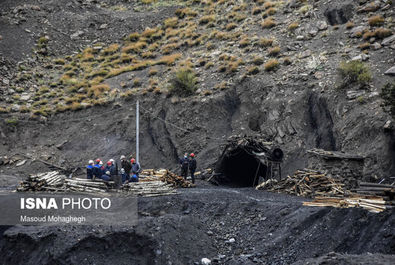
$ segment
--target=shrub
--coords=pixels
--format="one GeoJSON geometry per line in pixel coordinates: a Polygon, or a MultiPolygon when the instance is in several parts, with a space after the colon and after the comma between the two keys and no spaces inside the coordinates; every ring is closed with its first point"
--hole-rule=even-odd
{"type": "Polygon", "coordinates": [[[265,71],[270,71],[274,70],[278,67],[279,63],[276,59],[272,59],[270,60],[264,64],[264,67],[265,71]]]}
{"type": "Polygon", "coordinates": [[[177,17],[173,17],[171,18],[165,19],[164,24],[165,28],[175,28],[177,26],[178,22],[178,18],[177,17]]]}
{"type": "Polygon", "coordinates": [[[263,64],[263,58],[258,56],[255,56],[252,60],[251,62],[256,65],[260,65],[263,64]]]}
{"type": "Polygon", "coordinates": [[[339,88],[344,88],[349,85],[356,84],[357,84],[362,87],[364,87],[371,81],[372,77],[369,68],[363,62],[357,61],[351,61],[349,62],[341,62],[341,63],[338,69],[339,74],[342,79],[342,81],[340,85],[339,84],[339,88]]]}
{"type": "Polygon", "coordinates": [[[384,18],[380,15],[375,15],[377,16],[373,16],[368,19],[368,22],[370,26],[376,26],[384,24],[384,18]]]}
{"type": "Polygon", "coordinates": [[[289,31],[293,31],[297,28],[299,27],[299,23],[297,22],[291,22],[293,23],[289,24],[288,29],[289,31]]]}
{"type": "Polygon", "coordinates": [[[267,47],[272,46],[272,45],[274,41],[273,39],[265,38],[261,38],[258,43],[259,46],[263,47],[267,47]]]}
{"type": "Polygon", "coordinates": [[[352,21],[348,21],[350,22],[347,22],[345,26],[347,28],[345,29],[350,29],[354,27],[355,25],[352,21]]]}
{"type": "Polygon", "coordinates": [[[208,24],[210,22],[214,22],[215,20],[215,15],[207,15],[202,17],[201,17],[199,21],[200,24],[208,24]]]}
{"type": "Polygon", "coordinates": [[[276,25],[275,21],[271,18],[268,18],[264,20],[261,24],[262,27],[265,28],[271,28],[275,26],[276,25]]]}
{"type": "Polygon", "coordinates": [[[197,83],[196,77],[194,72],[190,69],[184,69],[182,68],[177,71],[174,76],[170,81],[170,87],[169,92],[176,95],[181,96],[187,96],[191,95],[196,91],[197,87],[196,83],[197,83]]]}
{"type": "Polygon", "coordinates": [[[226,25],[226,30],[230,31],[231,30],[235,29],[237,26],[237,24],[235,23],[230,23],[226,25]]]}
{"type": "Polygon", "coordinates": [[[181,53],[177,53],[175,54],[164,56],[157,61],[157,64],[165,64],[169,66],[174,64],[176,60],[177,60],[182,57],[182,55],[181,53]]]}
{"type": "Polygon", "coordinates": [[[138,41],[140,36],[141,35],[137,32],[133,32],[135,33],[131,33],[128,37],[128,40],[134,42],[138,41]]]}
{"type": "Polygon", "coordinates": [[[379,28],[375,30],[374,33],[376,37],[381,39],[391,36],[393,34],[391,30],[386,28],[379,28]]]}
{"type": "Polygon", "coordinates": [[[111,45],[102,51],[103,55],[111,55],[117,52],[119,48],[119,45],[117,44],[113,44],[111,45]]]}
{"type": "Polygon", "coordinates": [[[383,99],[384,100],[383,107],[388,107],[388,111],[390,112],[393,117],[395,117],[395,83],[387,83],[383,88],[381,94],[381,96],[383,99]]]}
{"type": "Polygon", "coordinates": [[[276,56],[280,53],[281,49],[279,46],[275,46],[277,47],[270,48],[268,51],[269,56],[276,56]]]}
{"type": "Polygon", "coordinates": [[[151,68],[149,71],[148,75],[151,76],[153,76],[157,74],[158,73],[158,69],[156,68],[151,68]]]}
{"type": "Polygon", "coordinates": [[[259,7],[254,7],[252,10],[252,14],[254,15],[258,14],[262,12],[262,9],[259,7]]]}
{"type": "Polygon", "coordinates": [[[242,39],[242,41],[241,39],[239,43],[240,47],[243,47],[241,48],[248,46],[250,44],[250,40],[246,37],[242,39]]]}
{"type": "Polygon", "coordinates": [[[256,66],[250,66],[252,67],[248,67],[247,70],[247,74],[250,75],[255,75],[259,73],[259,68],[256,66]]]}

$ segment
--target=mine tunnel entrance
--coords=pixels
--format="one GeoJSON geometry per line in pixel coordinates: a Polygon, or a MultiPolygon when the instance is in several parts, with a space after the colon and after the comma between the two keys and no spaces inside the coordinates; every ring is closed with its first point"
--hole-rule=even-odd
{"type": "Polygon", "coordinates": [[[240,148],[235,150],[230,154],[223,159],[223,172],[229,180],[228,184],[231,186],[244,187],[252,187],[257,185],[260,177],[266,178],[267,166],[265,165],[254,156],[248,153],[240,148]]]}
{"type": "Polygon", "coordinates": [[[270,142],[267,142],[250,138],[236,138],[230,140],[216,163],[214,173],[210,180],[213,183],[219,185],[226,185],[234,187],[253,187],[259,184],[260,178],[267,179],[273,176],[273,162],[278,164],[282,161],[283,153],[281,149],[273,146],[270,142]]]}

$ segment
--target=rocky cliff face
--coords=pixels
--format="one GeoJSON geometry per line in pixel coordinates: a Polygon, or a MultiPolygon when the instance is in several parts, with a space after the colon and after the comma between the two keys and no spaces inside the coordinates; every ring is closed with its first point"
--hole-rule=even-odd
{"type": "Polygon", "coordinates": [[[138,1],[73,1],[67,4],[57,1],[42,2],[6,1],[1,11],[0,48],[3,64],[0,68],[2,95],[0,103],[2,114],[0,154],[7,155],[26,152],[49,161],[82,165],[88,158],[103,157],[108,158],[133,153],[135,137],[134,104],[138,98],[142,107],[141,128],[141,159],[144,167],[175,167],[179,156],[186,152],[196,152],[201,168],[212,166],[228,136],[236,134],[260,134],[282,146],[286,154],[284,165],[285,175],[305,166],[307,161],[306,150],[313,148],[342,151],[365,156],[364,179],[387,177],[394,173],[395,136],[392,117],[382,110],[380,92],[385,83],[394,83],[394,77],[384,73],[395,64],[394,57],[395,40],[393,33],[394,4],[389,1],[217,1],[195,1],[181,4],[170,1],[161,1],[153,5],[143,5],[138,1]],[[169,95],[167,83],[175,70],[188,66],[197,74],[199,88],[194,95],[186,98],[169,95]],[[358,82],[350,82],[338,88],[343,81],[337,73],[342,60],[362,61],[371,73],[372,79],[362,90],[358,82]],[[143,43],[140,50],[127,51],[136,43],[131,32],[137,32],[138,43],[143,43]],[[268,63],[278,62],[272,69],[268,63]],[[162,61],[172,56],[174,61],[162,61]]]}

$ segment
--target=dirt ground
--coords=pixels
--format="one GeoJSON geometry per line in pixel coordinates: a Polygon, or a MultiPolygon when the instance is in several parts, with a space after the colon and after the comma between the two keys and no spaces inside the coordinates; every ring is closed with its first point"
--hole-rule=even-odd
{"type": "Polygon", "coordinates": [[[0,244],[0,264],[186,264],[198,264],[202,258],[208,258],[215,264],[294,264],[371,264],[389,264],[394,260],[395,246],[395,218],[394,211],[387,211],[376,215],[360,209],[347,209],[304,207],[302,203],[305,199],[286,195],[257,191],[251,188],[232,188],[212,186],[199,180],[197,188],[180,190],[178,195],[139,199],[139,218],[138,225],[134,227],[86,226],[39,227],[16,226],[8,229],[4,226],[0,244]]]}

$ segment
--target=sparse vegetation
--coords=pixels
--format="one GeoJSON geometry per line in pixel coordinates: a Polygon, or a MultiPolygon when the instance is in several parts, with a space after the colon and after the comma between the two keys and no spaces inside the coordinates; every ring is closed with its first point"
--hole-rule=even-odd
{"type": "Polygon", "coordinates": [[[383,25],[385,20],[381,15],[377,15],[375,16],[369,17],[368,22],[369,25],[372,26],[376,26],[383,25]]]}
{"type": "Polygon", "coordinates": [[[258,67],[256,66],[250,66],[252,67],[248,67],[247,70],[247,74],[250,75],[255,75],[259,73],[260,71],[258,67]]]}
{"type": "Polygon", "coordinates": [[[264,67],[265,71],[271,71],[275,70],[278,66],[279,64],[278,60],[274,59],[272,59],[270,60],[264,64],[264,67]]]}
{"type": "Polygon", "coordinates": [[[169,92],[172,94],[184,97],[194,94],[197,88],[196,86],[197,82],[196,76],[194,72],[190,69],[188,68],[180,68],[182,69],[177,70],[174,75],[172,79],[170,81],[170,87],[169,92]]]}
{"type": "Polygon", "coordinates": [[[368,85],[372,78],[369,68],[363,62],[357,61],[351,61],[349,62],[341,62],[341,63],[338,69],[339,74],[342,80],[339,86],[339,88],[344,88],[347,86],[356,84],[360,86],[361,87],[365,87],[368,85]]]}
{"type": "Polygon", "coordinates": [[[276,24],[273,18],[268,18],[264,20],[261,24],[262,27],[265,28],[271,28],[275,26],[276,24]]]}

